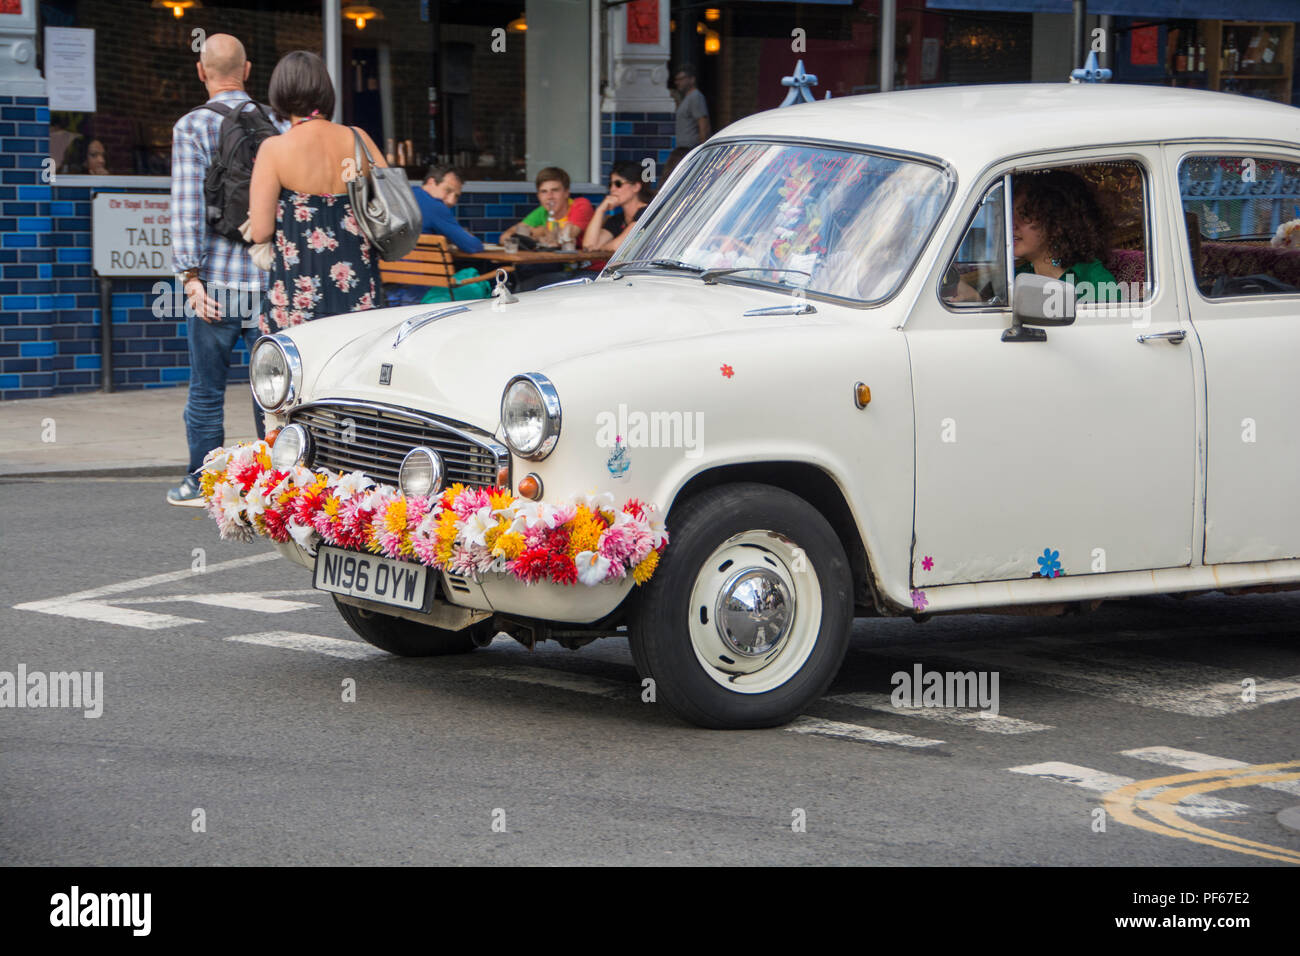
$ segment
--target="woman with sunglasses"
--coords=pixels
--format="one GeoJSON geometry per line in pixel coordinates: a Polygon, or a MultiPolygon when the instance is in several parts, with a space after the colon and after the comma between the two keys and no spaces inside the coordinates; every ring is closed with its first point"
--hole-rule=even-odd
{"type": "Polygon", "coordinates": [[[582,248],[600,254],[612,253],[617,250],[653,197],[648,185],[641,179],[641,167],[636,162],[623,161],[613,164],[610,180],[610,193],[599,204],[584,234],[582,248]],[[617,207],[617,212],[608,214],[617,207]]]}

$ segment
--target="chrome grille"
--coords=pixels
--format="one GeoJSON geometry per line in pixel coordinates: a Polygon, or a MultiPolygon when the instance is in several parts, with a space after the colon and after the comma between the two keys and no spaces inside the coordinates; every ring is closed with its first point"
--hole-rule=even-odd
{"type": "Polygon", "coordinates": [[[499,468],[509,465],[509,456],[506,448],[489,435],[464,424],[447,422],[404,409],[378,405],[337,402],[319,402],[291,410],[290,421],[305,426],[312,439],[311,467],[343,472],[361,471],[377,481],[396,484],[401,461],[412,448],[422,444],[438,452],[444,463],[444,487],[456,483],[493,486],[496,482],[499,468]],[[355,433],[345,438],[349,428],[355,433]]]}

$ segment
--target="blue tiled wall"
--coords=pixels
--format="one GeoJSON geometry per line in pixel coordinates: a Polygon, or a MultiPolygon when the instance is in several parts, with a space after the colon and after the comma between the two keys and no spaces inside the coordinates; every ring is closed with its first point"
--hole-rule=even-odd
{"type": "MultiPolygon", "coordinates": [[[[99,281],[92,273],[91,187],[43,183],[41,162],[47,154],[47,136],[0,137],[0,326],[0,401],[101,389],[99,281]]],[[[114,278],[112,303],[114,388],[120,389],[164,387],[188,383],[189,371],[183,302],[166,278],[114,278]],[[160,281],[170,289],[161,300],[154,289],[160,281]]],[[[496,241],[503,230],[519,221],[538,204],[534,190],[493,193],[466,192],[455,210],[460,224],[487,241],[496,241]]],[[[639,160],[650,154],[662,163],[671,147],[671,115],[617,114],[616,122],[656,126],[656,132],[625,134],[603,140],[613,158],[639,160]],[[639,144],[625,148],[623,141],[630,138],[639,144]],[[651,140],[668,144],[653,150],[651,140]]],[[[44,99],[0,97],[0,122],[49,122],[44,99]]],[[[247,353],[240,344],[232,366],[231,382],[247,380],[247,353]]],[[[98,189],[94,191],[165,192],[157,189],[98,189]]],[[[604,196],[585,194],[595,206],[604,196]]]]}
{"type": "Polygon", "coordinates": [[[45,98],[0,96],[0,398],[24,398],[47,394],[57,384],[57,375],[73,361],[60,355],[51,331],[55,293],[52,271],[53,249],[50,240],[50,188],[43,180],[42,162],[48,154],[48,110],[45,98]]]}
{"type": "Polygon", "coordinates": [[[647,157],[655,159],[661,170],[675,144],[675,118],[673,113],[640,113],[621,112],[601,114],[601,164],[602,182],[607,180],[612,163],[629,159],[639,164],[647,157]]]}

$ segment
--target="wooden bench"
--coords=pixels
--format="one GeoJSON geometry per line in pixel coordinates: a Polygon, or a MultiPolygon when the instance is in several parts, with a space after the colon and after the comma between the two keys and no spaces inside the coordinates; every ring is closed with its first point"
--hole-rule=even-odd
{"type": "Polygon", "coordinates": [[[418,240],[416,248],[403,259],[390,262],[380,261],[381,278],[384,284],[408,285],[445,288],[453,301],[456,297],[455,290],[466,285],[491,279],[499,270],[512,271],[514,266],[502,266],[477,275],[459,280],[455,278],[454,252],[446,238],[435,234],[421,234],[418,240]]]}

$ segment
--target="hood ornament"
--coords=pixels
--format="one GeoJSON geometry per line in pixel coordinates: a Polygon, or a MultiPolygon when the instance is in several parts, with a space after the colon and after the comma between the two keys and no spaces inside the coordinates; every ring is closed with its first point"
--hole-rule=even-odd
{"type": "Polygon", "coordinates": [[[509,289],[506,284],[507,274],[505,269],[497,269],[496,274],[496,283],[491,293],[494,301],[491,307],[493,311],[501,311],[506,305],[516,303],[519,299],[509,289]]]}
{"type": "Polygon", "coordinates": [[[396,336],[392,344],[392,348],[396,349],[407,337],[419,329],[439,319],[463,312],[468,311],[468,306],[462,305],[441,309],[419,315],[406,320],[400,325],[396,336]]]}

